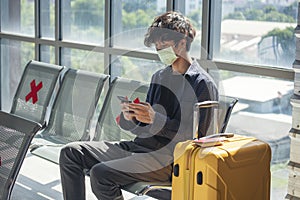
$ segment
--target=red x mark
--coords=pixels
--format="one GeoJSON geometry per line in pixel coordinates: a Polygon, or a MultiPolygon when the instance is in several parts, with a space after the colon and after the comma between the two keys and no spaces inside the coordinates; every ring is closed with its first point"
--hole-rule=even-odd
{"type": "Polygon", "coordinates": [[[34,81],[33,79],[31,83],[30,84],[31,90],[30,94],[29,92],[25,98],[26,102],[29,101],[30,98],[32,98],[32,103],[35,104],[38,100],[37,92],[43,87],[43,85],[41,81],[36,87],[35,79],[34,81]]]}

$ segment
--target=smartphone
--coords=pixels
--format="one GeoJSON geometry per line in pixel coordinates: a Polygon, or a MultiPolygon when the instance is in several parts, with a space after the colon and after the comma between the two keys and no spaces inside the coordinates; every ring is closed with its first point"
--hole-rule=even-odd
{"type": "Polygon", "coordinates": [[[129,99],[123,96],[117,96],[119,100],[123,103],[129,103],[133,102],[131,100],[127,100],[129,99]]]}

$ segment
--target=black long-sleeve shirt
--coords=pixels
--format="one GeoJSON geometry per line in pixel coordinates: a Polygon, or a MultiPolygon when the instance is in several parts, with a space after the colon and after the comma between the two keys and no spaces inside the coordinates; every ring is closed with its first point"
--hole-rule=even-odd
{"type": "MultiPolygon", "coordinates": [[[[185,74],[180,74],[172,70],[171,66],[169,66],[156,72],[152,77],[146,100],[153,108],[156,112],[154,122],[151,124],[145,124],[139,122],[135,123],[125,120],[123,116],[121,116],[120,125],[123,129],[130,131],[137,136],[133,142],[140,146],[142,146],[152,150],[156,150],[166,146],[172,153],[177,142],[189,139],[192,139],[193,131],[193,107],[196,102],[200,102],[208,100],[218,100],[218,93],[216,85],[212,79],[199,65],[196,61],[193,61],[185,74]]],[[[199,132],[203,136],[208,127],[200,121],[199,132]]],[[[208,113],[205,114],[209,117],[208,113]]]]}

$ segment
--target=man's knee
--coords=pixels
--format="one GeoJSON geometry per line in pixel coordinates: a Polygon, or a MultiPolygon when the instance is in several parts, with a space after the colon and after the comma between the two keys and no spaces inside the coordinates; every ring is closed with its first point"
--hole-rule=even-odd
{"type": "Polygon", "coordinates": [[[71,161],[69,160],[73,160],[75,155],[73,155],[79,152],[81,148],[79,144],[75,142],[74,143],[70,143],[66,145],[61,149],[59,157],[59,163],[60,165],[64,165],[65,163],[71,161]]]}
{"type": "Polygon", "coordinates": [[[105,164],[101,163],[100,163],[93,166],[90,171],[90,176],[91,182],[98,182],[102,180],[104,180],[108,181],[108,179],[112,178],[113,175],[114,177],[114,173],[113,173],[111,168],[107,167],[105,164]]]}
{"type": "Polygon", "coordinates": [[[94,194],[100,199],[106,199],[123,200],[122,192],[121,191],[120,186],[119,188],[120,182],[117,180],[120,179],[118,172],[118,171],[115,170],[102,163],[100,163],[93,166],[90,171],[90,177],[91,187],[94,194]]]}

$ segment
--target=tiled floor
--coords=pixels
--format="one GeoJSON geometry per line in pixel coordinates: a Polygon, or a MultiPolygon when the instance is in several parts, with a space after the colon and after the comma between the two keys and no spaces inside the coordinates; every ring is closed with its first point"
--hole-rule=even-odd
{"type": "MultiPolygon", "coordinates": [[[[62,195],[60,179],[59,170],[58,165],[41,158],[28,153],[26,159],[25,159],[21,169],[17,180],[12,193],[11,200],[63,200],[62,195]]],[[[123,194],[126,200],[154,200],[154,198],[147,197],[143,196],[138,197],[123,190],[123,194]]],[[[87,193],[87,200],[96,200],[96,198],[91,191],[88,177],[86,177],[87,193]]]]}

